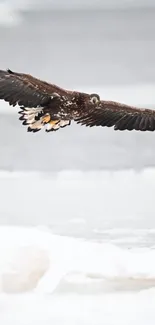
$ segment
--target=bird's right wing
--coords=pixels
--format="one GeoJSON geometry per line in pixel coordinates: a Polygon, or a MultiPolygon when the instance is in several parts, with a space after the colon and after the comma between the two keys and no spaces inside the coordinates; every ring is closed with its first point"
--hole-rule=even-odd
{"type": "Polygon", "coordinates": [[[21,73],[17,73],[10,70],[5,71],[0,69],[0,99],[7,101],[10,105],[14,106],[18,105],[23,107],[36,108],[37,106],[42,107],[46,106],[50,102],[52,98],[52,94],[56,93],[61,96],[61,95],[66,94],[66,91],[56,86],[40,80],[30,75],[21,73]]]}

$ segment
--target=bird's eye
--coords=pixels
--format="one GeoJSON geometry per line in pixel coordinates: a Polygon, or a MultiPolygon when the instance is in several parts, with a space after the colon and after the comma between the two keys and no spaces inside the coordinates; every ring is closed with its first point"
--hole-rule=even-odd
{"type": "Polygon", "coordinates": [[[100,101],[100,97],[98,95],[94,94],[95,95],[91,95],[91,97],[90,101],[94,104],[98,103],[100,101]]]}

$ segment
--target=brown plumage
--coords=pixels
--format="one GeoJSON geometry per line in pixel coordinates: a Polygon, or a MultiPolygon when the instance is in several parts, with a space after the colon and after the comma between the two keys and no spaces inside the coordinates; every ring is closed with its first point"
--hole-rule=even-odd
{"type": "Polygon", "coordinates": [[[96,94],[88,94],[80,92],[66,90],[52,84],[42,81],[27,74],[13,72],[10,70],[0,70],[0,98],[6,101],[13,106],[19,105],[20,109],[19,113],[22,124],[27,126],[27,131],[36,132],[40,130],[45,126],[46,132],[55,131],[70,124],[72,120],[86,126],[103,126],[110,127],[114,126],[114,130],[124,130],[155,131],[155,111],[150,109],[142,109],[135,107],[111,101],[104,101],[96,94]]]}

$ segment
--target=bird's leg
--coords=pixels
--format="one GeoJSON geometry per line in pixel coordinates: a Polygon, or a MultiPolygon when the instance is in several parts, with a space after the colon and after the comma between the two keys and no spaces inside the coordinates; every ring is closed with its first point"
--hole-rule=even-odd
{"type": "Polygon", "coordinates": [[[51,118],[50,113],[49,115],[48,113],[44,115],[41,120],[42,124],[42,125],[46,125],[46,129],[49,130],[55,130],[59,129],[60,125],[59,127],[59,122],[61,121],[57,120],[51,120],[51,118]]]}
{"type": "Polygon", "coordinates": [[[59,120],[51,120],[49,123],[51,127],[57,125],[59,122],[59,120]]]}
{"type": "Polygon", "coordinates": [[[59,120],[51,120],[51,118],[50,114],[46,113],[48,114],[45,114],[42,118],[43,125],[44,124],[48,124],[49,126],[49,128],[55,127],[59,122],[59,120]]]}
{"type": "Polygon", "coordinates": [[[60,126],[59,123],[61,121],[57,120],[51,120],[51,121],[47,123],[46,127],[46,131],[48,132],[53,130],[54,131],[58,130],[60,126]]]}
{"type": "Polygon", "coordinates": [[[49,123],[51,118],[50,115],[51,114],[46,113],[48,114],[46,114],[42,117],[42,121],[44,124],[49,123]]]}
{"type": "Polygon", "coordinates": [[[70,125],[70,120],[50,120],[50,122],[46,123],[46,132],[55,131],[59,129],[61,126],[61,128],[66,126],[69,125],[70,125]]]}

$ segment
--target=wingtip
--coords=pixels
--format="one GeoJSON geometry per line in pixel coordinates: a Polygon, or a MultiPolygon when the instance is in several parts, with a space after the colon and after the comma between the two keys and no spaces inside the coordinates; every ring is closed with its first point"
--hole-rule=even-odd
{"type": "Polygon", "coordinates": [[[10,74],[13,74],[13,71],[12,70],[8,68],[6,71],[10,74]]]}
{"type": "Polygon", "coordinates": [[[4,69],[6,70],[0,69],[0,75],[13,74],[13,71],[9,69],[4,69]]]}
{"type": "Polygon", "coordinates": [[[35,133],[41,130],[40,128],[32,129],[34,128],[28,127],[27,130],[27,132],[31,132],[35,133]]]}

